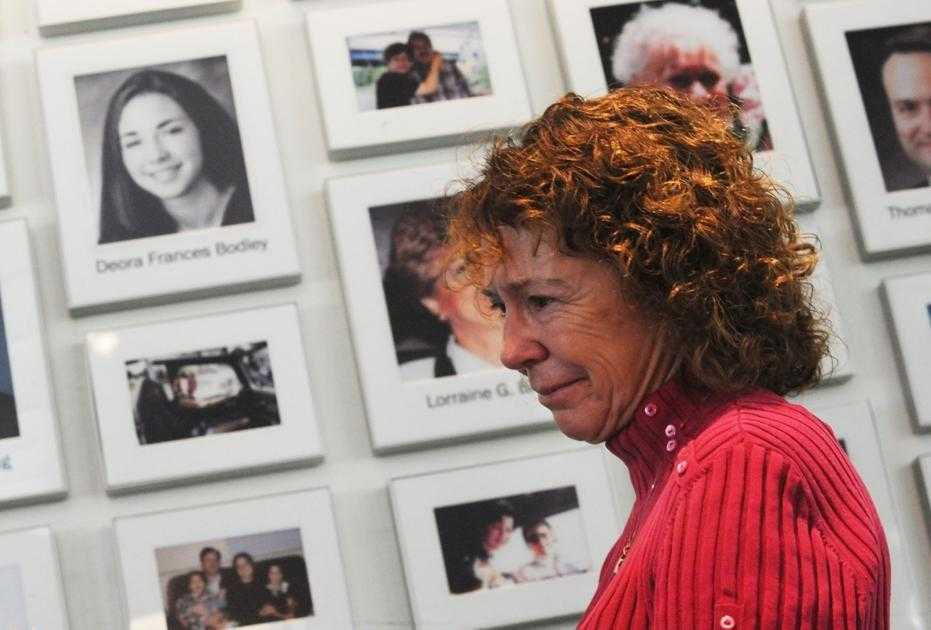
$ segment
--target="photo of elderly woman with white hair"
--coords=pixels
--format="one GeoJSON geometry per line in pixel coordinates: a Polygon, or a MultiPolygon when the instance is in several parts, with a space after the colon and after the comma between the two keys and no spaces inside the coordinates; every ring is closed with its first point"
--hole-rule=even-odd
{"type": "Polygon", "coordinates": [[[590,9],[607,83],[610,89],[630,85],[659,85],[669,87],[718,108],[725,115],[734,104],[739,112],[734,119],[734,128],[745,138],[747,147],[756,152],[773,149],[756,77],[753,70],[735,0],[703,0],[684,2],[662,0],[649,2],[629,2],[590,9]]]}

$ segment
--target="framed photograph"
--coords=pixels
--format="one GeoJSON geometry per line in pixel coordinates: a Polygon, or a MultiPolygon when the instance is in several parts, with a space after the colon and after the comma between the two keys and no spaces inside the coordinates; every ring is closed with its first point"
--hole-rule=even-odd
{"type": "Polygon", "coordinates": [[[601,562],[620,531],[601,449],[583,448],[567,452],[488,465],[393,479],[389,487],[414,620],[416,627],[490,627],[534,622],[582,613],[596,586],[601,562]]]}
{"type": "Polygon", "coordinates": [[[867,1],[809,4],[804,12],[812,55],[817,64],[838,150],[842,158],[862,252],[866,259],[899,254],[931,248],[931,104],[931,7],[923,0],[903,0],[892,5],[867,1]]]}
{"type": "Polygon", "coordinates": [[[425,0],[410,0],[308,11],[306,19],[329,152],[333,160],[467,142],[495,130],[518,126],[530,119],[531,112],[507,0],[473,0],[467,3],[448,3],[425,0]]]}
{"type": "Polygon", "coordinates": [[[815,297],[815,304],[828,318],[833,334],[830,346],[830,355],[823,358],[821,365],[823,377],[821,383],[826,384],[835,384],[843,382],[853,376],[853,368],[847,344],[847,329],[837,303],[830,272],[828,253],[821,249],[820,236],[821,232],[814,214],[796,216],[798,226],[804,235],[818,243],[818,247],[821,252],[821,259],[811,278],[815,297]]]}
{"type": "Polygon", "coordinates": [[[314,412],[296,305],[283,305],[90,333],[86,343],[108,491],[113,493],[225,475],[237,475],[264,468],[304,465],[321,460],[323,453],[314,412]]]}
{"type": "Polygon", "coordinates": [[[56,545],[51,530],[45,526],[31,529],[0,533],[0,628],[7,630],[27,630],[31,628],[59,628],[66,630],[69,626],[56,545]]]}
{"type": "Polygon", "coordinates": [[[908,552],[896,516],[899,512],[893,500],[873,414],[869,404],[865,400],[842,405],[811,409],[813,413],[830,426],[843,449],[859,474],[872,499],[884,528],[892,562],[892,586],[891,590],[892,628],[913,626],[914,616],[909,608],[915,587],[911,578],[908,552]]]}
{"type": "Polygon", "coordinates": [[[624,85],[657,85],[669,87],[720,108],[728,116],[732,105],[739,106],[739,114],[733,117],[733,127],[754,153],[754,164],[789,189],[801,209],[813,209],[821,199],[783,57],[768,0],[550,0],[550,8],[569,89],[584,96],[598,95],[624,85]]]}
{"type": "Polygon", "coordinates": [[[34,266],[27,228],[25,220],[0,221],[0,506],[61,498],[67,493],[67,485],[59,441],[58,424],[45,349],[42,327],[43,320],[33,273],[34,266]]]}
{"type": "Polygon", "coordinates": [[[37,64],[58,207],[58,224],[68,303],[73,315],[298,281],[300,274],[256,29],[252,21],[235,21],[216,25],[38,50],[37,64]]]}
{"type": "Polygon", "coordinates": [[[241,6],[241,0],[96,0],[92,2],[76,2],[72,0],[36,0],[36,15],[40,33],[45,36],[51,36],[104,28],[127,26],[140,23],[182,18],[238,10],[241,6]]]}
{"type": "Polygon", "coordinates": [[[926,516],[928,520],[928,525],[931,529],[931,454],[927,454],[919,457],[915,462],[920,483],[924,493],[922,498],[926,516]]]}
{"type": "Polygon", "coordinates": [[[312,630],[353,627],[329,490],[320,489],[272,495],[267,497],[114,519],[117,553],[122,568],[129,627],[133,630],[181,630],[187,628],[229,628],[274,623],[276,628],[312,630]]]}
{"type": "Polygon", "coordinates": [[[931,272],[885,279],[883,283],[883,295],[900,361],[903,375],[906,382],[906,395],[910,405],[915,425],[919,431],[931,431],[931,334],[931,272]]]}
{"type": "Polygon", "coordinates": [[[327,180],[325,187],[374,450],[381,452],[426,445],[442,441],[552,425],[552,417],[520,375],[499,365],[502,325],[473,288],[456,285],[455,264],[443,273],[445,226],[441,216],[445,198],[454,192],[457,178],[463,175],[453,164],[327,180]]]}

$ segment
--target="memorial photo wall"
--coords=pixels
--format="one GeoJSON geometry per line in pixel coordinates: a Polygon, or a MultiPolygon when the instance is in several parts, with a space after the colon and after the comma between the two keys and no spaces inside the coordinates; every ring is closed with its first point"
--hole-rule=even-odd
{"type": "Polygon", "coordinates": [[[74,315],[204,295],[296,282],[300,275],[255,23],[241,19],[203,28],[157,32],[138,37],[42,48],[36,56],[59,213],[58,223],[69,308],[74,315]]]}

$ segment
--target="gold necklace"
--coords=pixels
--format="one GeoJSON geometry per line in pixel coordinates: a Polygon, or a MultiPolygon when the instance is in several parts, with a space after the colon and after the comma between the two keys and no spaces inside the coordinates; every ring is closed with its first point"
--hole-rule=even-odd
{"type": "MultiPolygon", "coordinates": [[[[618,559],[615,564],[613,571],[613,575],[617,574],[621,566],[626,559],[632,547],[633,542],[639,532],[642,521],[639,521],[637,525],[625,544],[618,559]]],[[[644,503],[648,502],[651,498],[655,489],[656,481],[651,483],[650,491],[645,498],[644,503]]]]}

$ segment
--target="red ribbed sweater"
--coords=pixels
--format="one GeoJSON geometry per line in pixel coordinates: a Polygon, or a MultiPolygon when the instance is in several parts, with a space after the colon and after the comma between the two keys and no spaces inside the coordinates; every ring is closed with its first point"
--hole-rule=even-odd
{"type": "Polygon", "coordinates": [[[616,628],[688,630],[771,628],[852,629],[889,629],[890,561],[882,526],[868,492],[828,426],[801,407],[765,390],[739,396],[701,398],[672,381],[646,399],[630,424],[608,442],[608,449],[626,463],[637,497],[624,530],[603,564],[598,589],[579,626],[581,630],[616,628]],[[626,559],[614,570],[625,546],[632,539],[626,559]]]}

